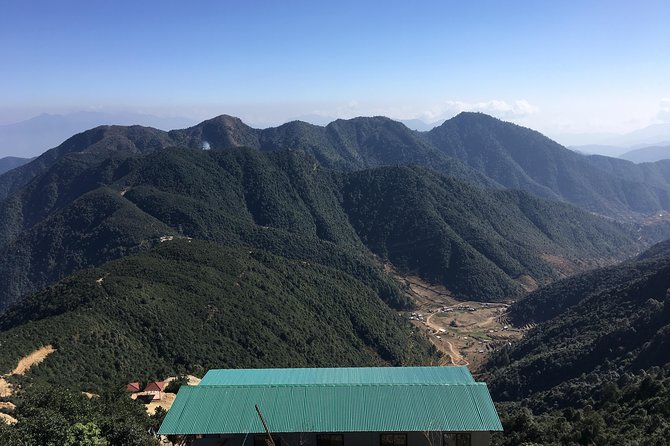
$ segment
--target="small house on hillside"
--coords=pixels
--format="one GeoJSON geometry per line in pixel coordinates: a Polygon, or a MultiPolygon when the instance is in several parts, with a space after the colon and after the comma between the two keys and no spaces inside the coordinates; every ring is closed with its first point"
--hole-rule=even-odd
{"type": "Polygon", "coordinates": [[[131,382],[133,383],[129,383],[126,388],[127,391],[133,393],[139,392],[141,389],[140,383],[138,382],[131,382]]]}
{"type": "Polygon", "coordinates": [[[152,400],[156,401],[157,400],[161,400],[163,396],[163,392],[165,387],[165,383],[161,381],[155,381],[147,384],[144,390],[144,393],[152,396],[152,400]]]}
{"type": "Polygon", "coordinates": [[[277,446],[305,444],[319,446],[483,446],[490,445],[492,432],[503,429],[485,383],[475,382],[467,367],[416,367],[388,368],[372,368],[246,369],[209,371],[198,386],[182,386],[159,430],[159,434],[179,436],[192,446],[222,445],[231,446],[265,446],[265,430],[254,406],[258,405],[277,446]]]}

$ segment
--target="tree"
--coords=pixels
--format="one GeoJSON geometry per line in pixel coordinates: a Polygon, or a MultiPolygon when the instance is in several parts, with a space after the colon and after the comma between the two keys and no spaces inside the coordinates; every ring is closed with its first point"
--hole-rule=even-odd
{"type": "Polygon", "coordinates": [[[100,428],[94,422],[85,423],[75,423],[69,430],[66,442],[65,441],[64,446],[108,446],[109,444],[107,440],[102,435],[100,428]]]}

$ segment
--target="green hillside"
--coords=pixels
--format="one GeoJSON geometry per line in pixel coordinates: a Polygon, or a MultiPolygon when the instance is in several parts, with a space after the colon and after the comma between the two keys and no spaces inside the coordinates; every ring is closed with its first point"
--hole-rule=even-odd
{"type": "Polygon", "coordinates": [[[323,127],[297,121],[293,121],[274,128],[260,130],[249,127],[237,118],[223,115],[184,130],[174,130],[169,133],[176,145],[200,149],[206,140],[211,150],[222,150],[239,147],[249,147],[264,151],[295,150],[314,158],[322,167],[342,171],[351,171],[383,166],[406,165],[424,166],[443,174],[485,187],[498,187],[496,183],[458,160],[445,155],[422,139],[418,133],[410,130],[403,124],[384,117],[356,118],[348,120],[337,120],[323,127]]]}
{"type": "Polygon", "coordinates": [[[523,341],[508,351],[499,352],[488,365],[489,383],[494,399],[505,402],[502,406],[509,435],[502,438],[500,444],[518,444],[527,441],[549,444],[664,444],[670,429],[670,336],[670,256],[666,243],[637,260],[561,281],[529,295],[525,300],[512,307],[517,323],[540,322],[523,341]]]}
{"type": "Polygon", "coordinates": [[[65,157],[80,157],[82,161],[99,160],[118,154],[142,155],[172,145],[172,141],[167,137],[167,133],[157,129],[139,126],[100,126],[73,136],[58,146],[47,151],[35,159],[0,176],[0,202],[27,184],[36,177],[42,174],[57,162],[65,157]]]}
{"type": "Polygon", "coordinates": [[[568,205],[538,199],[526,193],[482,190],[420,168],[399,167],[357,172],[347,176],[343,192],[343,202],[350,221],[366,245],[378,255],[389,260],[398,268],[416,273],[433,281],[445,284],[458,295],[484,301],[519,295],[522,287],[515,281],[526,275],[542,284],[566,274],[546,254],[554,254],[575,268],[578,261],[590,259],[592,265],[635,252],[637,244],[632,233],[625,227],[587,214],[568,205]]]}
{"type": "Polygon", "coordinates": [[[462,113],[423,135],[427,141],[445,154],[461,161],[507,188],[522,189],[542,197],[560,199],[601,214],[618,217],[649,213],[663,209],[670,209],[670,178],[666,163],[636,165],[630,162],[613,158],[584,156],[565,148],[536,131],[499,120],[481,113],[462,113]]]}
{"type": "Polygon", "coordinates": [[[326,171],[312,158],[295,151],[262,152],[251,148],[210,151],[172,148],[141,157],[118,156],[84,164],[79,157],[62,159],[5,201],[5,246],[0,249],[0,309],[79,269],[153,247],[160,236],[174,235],[214,241],[225,246],[245,246],[262,249],[288,258],[314,262],[346,272],[373,286],[390,305],[401,308],[409,305],[406,297],[383,272],[374,254],[395,264],[401,271],[418,274],[451,288],[457,295],[473,299],[498,300],[517,296],[523,291],[516,280],[543,283],[581,269],[604,264],[635,254],[645,242],[632,229],[597,217],[563,204],[541,200],[519,192],[487,192],[422,168],[392,167],[349,173],[326,171]]]}
{"type": "Polygon", "coordinates": [[[23,301],[0,317],[0,370],[9,371],[22,356],[43,345],[52,344],[59,350],[29,374],[30,378],[95,390],[134,379],[159,378],[187,372],[199,375],[213,367],[272,367],[382,365],[405,365],[431,362],[433,349],[381,300],[373,289],[354,277],[333,269],[300,261],[293,261],[257,250],[220,247],[216,244],[199,241],[175,240],[166,242],[154,250],[108,263],[99,268],[81,271],[23,301]]]}
{"type": "Polygon", "coordinates": [[[483,187],[521,189],[541,197],[562,200],[594,212],[620,219],[639,216],[670,208],[670,162],[635,164],[621,159],[581,155],[567,149],[539,133],[480,113],[462,113],[428,132],[413,132],[403,124],[384,117],[362,117],[346,120],[337,120],[324,127],[293,121],[274,128],[256,129],[249,127],[238,118],[222,115],[185,129],[166,132],[144,127],[103,126],[78,134],[32,161],[0,176],[0,202],[44,172],[65,156],[98,159],[113,154],[127,156],[141,156],[172,146],[219,150],[241,147],[248,147],[265,151],[294,150],[313,157],[322,167],[342,171],[352,171],[385,166],[416,165],[483,187]]]}

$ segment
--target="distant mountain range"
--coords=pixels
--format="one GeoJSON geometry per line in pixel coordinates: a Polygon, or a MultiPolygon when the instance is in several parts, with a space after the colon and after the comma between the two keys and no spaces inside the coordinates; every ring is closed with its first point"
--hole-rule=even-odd
{"type": "Polygon", "coordinates": [[[11,156],[30,158],[41,154],[48,149],[55,147],[74,134],[102,125],[143,125],[168,130],[193,125],[194,121],[184,118],[165,118],[144,114],[132,113],[77,112],[63,115],[43,114],[27,120],[11,124],[0,125],[0,157],[11,156]]]}
{"type": "Polygon", "coordinates": [[[629,148],[639,148],[642,146],[651,146],[670,141],[670,122],[654,124],[628,133],[622,134],[607,133],[599,134],[562,134],[552,135],[556,140],[565,145],[578,148],[583,147],[591,147],[590,153],[595,153],[610,156],[617,156],[624,152],[618,150],[629,148]]]}
{"type": "Polygon", "coordinates": [[[640,148],[626,152],[619,156],[619,158],[631,161],[637,163],[647,163],[670,159],[670,145],[665,145],[663,146],[656,146],[640,148]]]}
{"type": "Polygon", "coordinates": [[[84,150],[91,155],[135,146],[134,151],[142,153],[173,145],[218,150],[244,146],[266,151],[285,149],[297,150],[312,156],[324,167],[339,170],[355,170],[382,166],[410,164],[424,166],[443,174],[464,180],[479,186],[523,189],[539,196],[566,201],[591,211],[618,218],[646,214],[670,208],[670,165],[666,162],[638,165],[619,160],[580,156],[534,131],[478,113],[462,113],[428,132],[412,131],[402,124],[383,117],[337,120],[323,127],[296,121],[277,127],[260,130],[251,128],[236,118],[223,115],[190,128],[167,132],[137,127],[101,127],[76,136],[30,163],[0,177],[0,198],[27,182],[37,171],[37,166],[45,167],[64,154],[84,150]],[[81,140],[92,142],[83,147],[81,140]]]}
{"type": "Polygon", "coordinates": [[[31,158],[3,157],[5,158],[0,158],[0,175],[10,170],[20,166],[27,163],[27,162],[31,161],[31,158]]]}
{"type": "Polygon", "coordinates": [[[543,148],[543,156],[553,151],[587,168],[591,163],[534,132],[479,114],[465,114],[424,135],[386,118],[359,118],[318,127],[297,121],[266,130],[252,129],[234,117],[222,116],[187,129],[167,132],[145,127],[103,126],[78,134],[29,163],[0,176],[5,198],[0,204],[0,265],[0,308],[79,269],[152,248],[162,236],[183,235],[225,243],[265,249],[288,258],[307,259],[365,276],[393,306],[405,305],[400,294],[364,255],[369,250],[404,270],[444,284],[463,297],[492,300],[519,295],[522,291],[578,270],[629,256],[664,232],[643,232],[641,237],[634,228],[599,219],[571,207],[519,192],[485,191],[479,188],[501,185],[484,174],[506,181],[508,174],[522,175],[523,169],[501,164],[502,177],[482,162],[488,150],[501,160],[505,145],[480,143],[498,137],[512,148],[507,163],[516,156],[521,159],[528,144],[543,148]]]}

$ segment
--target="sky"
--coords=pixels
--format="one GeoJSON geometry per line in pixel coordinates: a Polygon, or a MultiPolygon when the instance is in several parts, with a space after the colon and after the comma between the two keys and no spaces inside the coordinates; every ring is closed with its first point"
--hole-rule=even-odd
{"type": "Polygon", "coordinates": [[[463,111],[480,111],[554,135],[573,133],[623,133],[670,119],[670,3],[666,1],[448,1],[290,1],[204,1],[0,0],[0,124],[12,123],[43,113],[66,113],[84,110],[143,113],[203,120],[224,113],[234,115],[255,126],[264,127],[296,119],[345,118],[374,115],[439,122],[463,111]]]}

